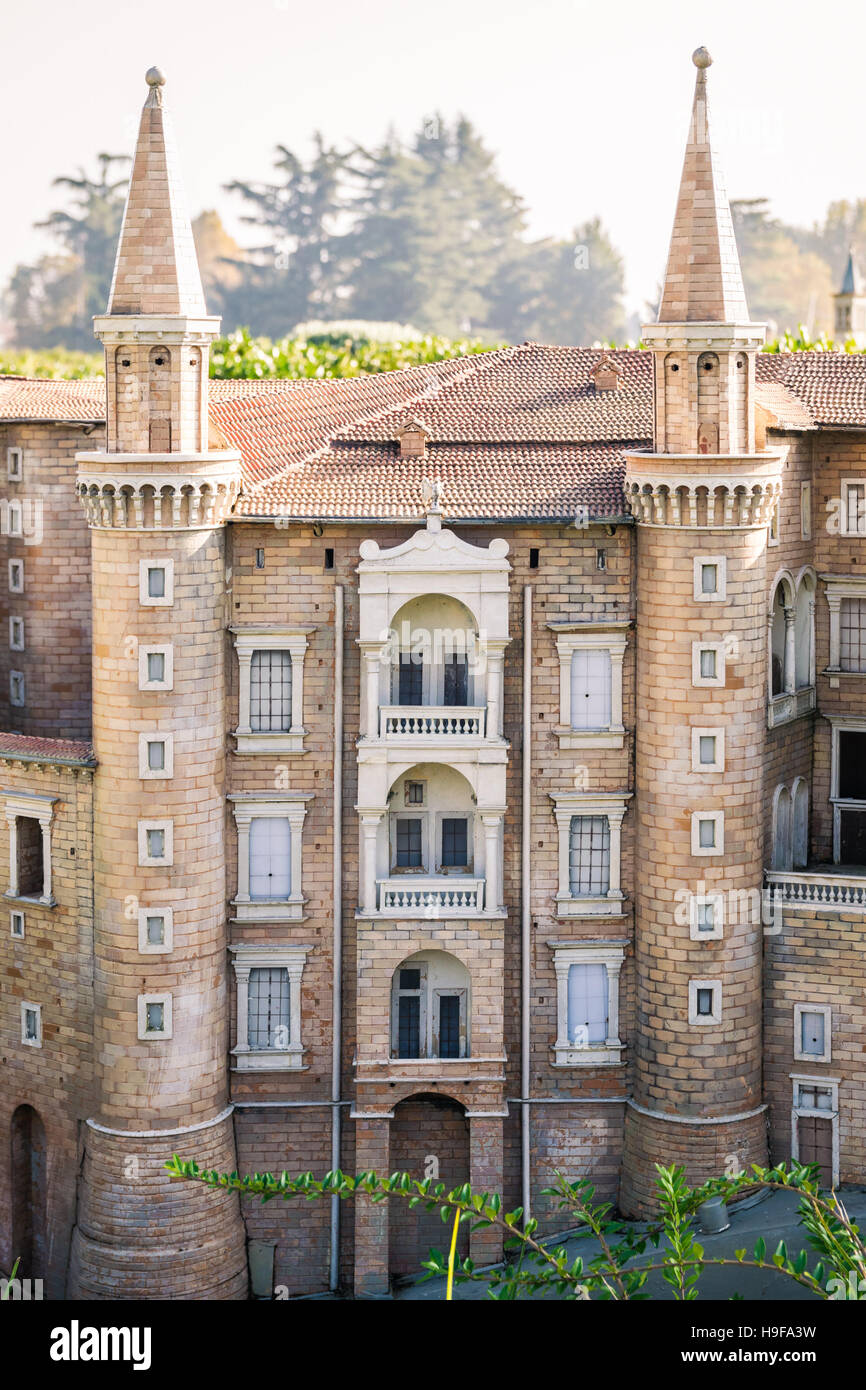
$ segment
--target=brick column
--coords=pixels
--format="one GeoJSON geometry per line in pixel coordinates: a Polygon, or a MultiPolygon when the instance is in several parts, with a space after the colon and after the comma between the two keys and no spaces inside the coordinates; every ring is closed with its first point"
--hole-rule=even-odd
{"type": "MultiPolygon", "coordinates": [[[[474,1193],[503,1193],[503,1117],[499,1115],[476,1114],[466,1112],[470,1123],[470,1182],[474,1193]]],[[[501,1232],[496,1228],[485,1228],[472,1232],[470,1238],[470,1255],[476,1265],[488,1265],[498,1263],[503,1258],[503,1242],[501,1232]]]]}
{"type": "MultiPolygon", "coordinates": [[[[390,1293],[388,1262],[389,1234],[389,1198],[375,1204],[368,1196],[360,1195],[355,1199],[355,1231],[354,1292],[356,1298],[386,1298],[390,1293]]],[[[380,1177],[388,1174],[390,1159],[390,1115],[380,1117],[361,1116],[356,1119],[356,1170],[359,1173],[373,1169],[380,1177]]]]}

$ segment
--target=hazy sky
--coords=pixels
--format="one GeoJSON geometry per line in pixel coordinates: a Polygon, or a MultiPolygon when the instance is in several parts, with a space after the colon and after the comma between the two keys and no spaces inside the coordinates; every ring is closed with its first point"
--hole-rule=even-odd
{"type": "Polygon", "coordinates": [[[501,172],[527,201],[533,235],[567,235],[576,223],[599,214],[627,263],[629,309],[642,309],[663,271],[695,76],[689,54],[701,43],[711,50],[710,96],[730,196],[768,196],[780,217],[811,224],[833,199],[866,196],[866,115],[863,100],[866,9],[850,0],[733,0],[711,5],[672,0],[258,0],[92,0],[43,0],[37,5],[2,0],[3,215],[0,219],[0,279],[47,247],[30,225],[59,203],[50,180],[91,162],[97,151],[130,152],[150,64],[164,68],[192,213],[216,205],[234,235],[250,238],[237,219],[237,202],[221,190],[230,178],[265,178],[277,140],[304,154],[316,127],[331,141],[377,142],[390,122],[407,135],[425,114],[466,112],[498,155],[501,172]]]}

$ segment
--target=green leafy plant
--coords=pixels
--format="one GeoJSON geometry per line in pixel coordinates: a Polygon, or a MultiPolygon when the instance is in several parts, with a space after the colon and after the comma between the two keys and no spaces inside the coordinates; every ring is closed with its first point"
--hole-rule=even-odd
{"type": "Polygon", "coordinates": [[[16,1278],[18,1269],[20,1262],[20,1258],[17,1258],[14,1263],[8,1279],[0,1290],[0,1301],[4,1301],[9,1300],[11,1291],[10,1287],[12,1283],[16,1278]]]}

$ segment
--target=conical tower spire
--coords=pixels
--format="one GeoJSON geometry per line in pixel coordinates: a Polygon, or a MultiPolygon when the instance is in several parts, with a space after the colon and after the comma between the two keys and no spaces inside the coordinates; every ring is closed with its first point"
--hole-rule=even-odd
{"type": "Polygon", "coordinates": [[[747,323],[749,318],[729,204],[717,155],[712,148],[708,109],[706,71],[713,61],[705,48],[698,48],[692,56],[697,72],[692,114],[658,320],[662,323],[706,322],[747,323]]]}
{"type": "Polygon", "coordinates": [[[184,202],[170,118],[163,103],[164,76],[158,68],[150,68],[146,75],[149,90],[142,114],[107,311],[109,316],[146,314],[200,316],[207,314],[190,221],[184,202]]]}

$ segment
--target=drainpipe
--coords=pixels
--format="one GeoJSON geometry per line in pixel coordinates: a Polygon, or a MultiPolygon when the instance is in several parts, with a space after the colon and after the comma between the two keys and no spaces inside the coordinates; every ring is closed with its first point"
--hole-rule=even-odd
{"type": "MultiPolygon", "coordinates": [[[[342,913],[342,795],[344,593],[342,585],[336,585],[335,590],[334,733],[333,785],[333,825],[332,830],[333,852],[333,946],[332,1049],[331,1094],[332,1125],[330,1166],[332,1171],[340,1168],[341,1068],[342,913]]],[[[340,1197],[334,1196],[331,1200],[330,1220],[329,1285],[331,1292],[337,1292],[339,1284],[340,1197]]]]}
{"type": "Polygon", "coordinates": [[[521,1100],[522,1200],[524,1224],[530,1219],[531,1182],[530,1159],[530,970],[531,948],[531,732],[532,703],[531,698],[532,656],[532,588],[526,585],[523,596],[523,717],[522,740],[522,835],[521,858],[521,1100]]]}

